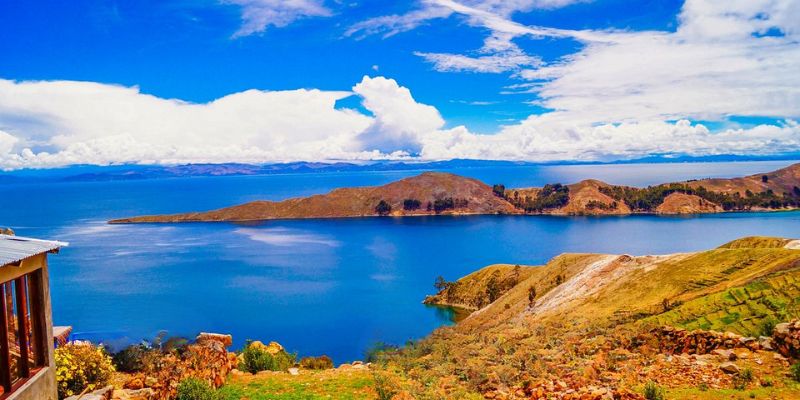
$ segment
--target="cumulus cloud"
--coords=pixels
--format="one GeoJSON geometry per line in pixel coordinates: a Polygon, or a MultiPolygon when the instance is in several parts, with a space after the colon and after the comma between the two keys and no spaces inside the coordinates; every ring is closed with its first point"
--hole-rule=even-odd
{"type": "Polygon", "coordinates": [[[423,135],[434,133],[443,126],[445,122],[436,108],[416,102],[409,89],[400,86],[395,80],[382,77],[370,78],[365,76],[362,81],[353,88],[354,92],[363,98],[363,104],[365,108],[372,112],[375,116],[370,126],[359,136],[365,148],[377,150],[386,153],[401,151],[407,153],[419,153],[423,135]]]}
{"type": "Polygon", "coordinates": [[[104,164],[126,162],[154,162],[165,163],[205,161],[216,162],[240,160],[254,162],[300,159],[366,158],[379,155],[361,152],[357,138],[371,123],[371,118],[352,110],[334,108],[337,100],[350,96],[351,92],[329,92],[317,90],[267,91],[250,90],[226,96],[208,103],[198,104],[143,94],[136,88],[85,82],[60,81],[46,82],[19,82],[0,80],[0,126],[6,133],[0,135],[0,155],[5,168],[83,163],[104,164]],[[10,146],[19,151],[9,152],[10,146]]]}
{"type": "Polygon", "coordinates": [[[508,89],[536,95],[536,104],[551,110],[502,128],[494,135],[475,134],[463,126],[448,128],[437,108],[416,101],[411,91],[394,80],[382,77],[365,77],[349,91],[294,90],[284,91],[249,90],[200,104],[142,94],[137,88],[86,82],[20,82],[0,80],[0,167],[7,169],[75,164],[223,162],[253,162],[388,159],[417,157],[423,159],[473,158],[545,161],[634,158],[651,154],[775,154],[800,152],[800,4],[799,0],[746,1],[688,0],[681,11],[676,31],[567,30],[521,25],[510,19],[514,13],[538,7],[566,5],[569,1],[456,2],[451,0],[424,0],[419,12],[367,21],[354,32],[400,32],[435,18],[459,14],[468,24],[488,31],[483,47],[472,54],[419,54],[441,71],[507,72],[518,81],[508,89]],[[571,38],[584,44],[576,53],[549,64],[523,52],[513,41],[519,37],[571,38]],[[726,125],[733,116],[770,117],[775,122],[741,128],[708,129],[708,120],[726,125]],[[357,95],[368,114],[335,106],[338,100],[357,95]]]}
{"type": "Polygon", "coordinates": [[[225,4],[231,4],[241,6],[242,26],[232,37],[247,36],[265,31],[268,26],[284,27],[301,18],[308,17],[326,17],[332,14],[331,10],[325,7],[322,0],[220,0],[225,4]]]}

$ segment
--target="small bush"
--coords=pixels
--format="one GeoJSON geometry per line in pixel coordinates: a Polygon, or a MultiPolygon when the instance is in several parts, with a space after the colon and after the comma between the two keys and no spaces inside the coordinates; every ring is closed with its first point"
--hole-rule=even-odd
{"type": "Polygon", "coordinates": [[[747,385],[753,380],[753,371],[749,368],[744,368],[734,377],[733,382],[734,388],[737,390],[742,390],[746,389],[747,385]]]}
{"type": "Polygon", "coordinates": [[[400,350],[398,346],[381,342],[375,342],[366,352],[365,361],[372,363],[381,362],[385,361],[386,355],[388,353],[396,353],[400,350]]]}
{"type": "Polygon", "coordinates": [[[657,385],[651,381],[646,384],[644,388],[643,395],[648,400],[665,400],[665,394],[664,389],[657,385]]]}
{"type": "Polygon", "coordinates": [[[153,350],[149,347],[143,344],[129,346],[114,354],[112,358],[113,363],[117,371],[132,373],[143,371],[145,368],[145,360],[153,350]]]}
{"type": "Polygon", "coordinates": [[[114,372],[114,368],[111,359],[102,347],[97,347],[87,343],[71,343],[55,349],[56,373],[59,398],[64,398],[78,394],[87,389],[91,391],[98,389],[106,385],[114,372]]]}
{"type": "Polygon", "coordinates": [[[790,371],[791,376],[795,381],[800,382],[800,362],[798,362],[791,366],[790,371]]]}
{"type": "Polygon", "coordinates": [[[214,388],[206,381],[199,379],[190,377],[181,381],[177,387],[176,400],[217,400],[220,398],[214,388]]]}
{"type": "Polygon", "coordinates": [[[300,365],[302,368],[314,370],[319,370],[330,369],[334,367],[333,362],[329,356],[323,355],[318,357],[306,357],[300,360],[300,365]]]}
{"type": "Polygon", "coordinates": [[[386,375],[375,372],[373,374],[374,384],[374,388],[376,393],[379,400],[390,400],[394,397],[397,392],[394,388],[388,377],[386,375]]]}
{"type": "Polygon", "coordinates": [[[296,355],[287,353],[282,347],[276,344],[268,346],[256,341],[257,342],[248,342],[242,353],[242,361],[239,366],[240,370],[255,374],[255,373],[268,370],[273,371],[285,371],[296,363],[296,355]]]}

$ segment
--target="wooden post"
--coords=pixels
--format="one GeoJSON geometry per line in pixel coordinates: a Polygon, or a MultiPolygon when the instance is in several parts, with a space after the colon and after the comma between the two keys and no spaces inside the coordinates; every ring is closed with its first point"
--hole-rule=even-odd
{"type": "Polygon", "coordinates": [[[42,367],[46,365],[47,349],[47,345],[52,346],[52,343],[47,343],[47,334],[45,331],[45,319],[42,303],[43,299],[42,278],[42,269],[30,273],[27,277],[29,288],[29,300],[31,307],[31,320],[33,336],[31,339],[32,347],[34,350],[35,363],[36,367],[42,367]]]}
{"type": "Polygon", "coordinates": [[[15,279],[16,293],[17,322],[18,328],[18,338],[20,350],[20,354],[19,367],[20,375],[23,379],[30,377],[29,353],[30,349],[29,344],[29,327],[28,318],[27,291],[26,278],[23,276],[15,279]]]}
{"type": "Polygon", "coordinates": [[[0,298],[2,298],[2,304],[0,307],[0,361],[0,384],[2,386],[5,394],[11,392],[12,387],[10,363],[11,363],[10,354],[8,335],[8,323],[6,305],[6,283],[2,283],[0,286],[0,298]]]}

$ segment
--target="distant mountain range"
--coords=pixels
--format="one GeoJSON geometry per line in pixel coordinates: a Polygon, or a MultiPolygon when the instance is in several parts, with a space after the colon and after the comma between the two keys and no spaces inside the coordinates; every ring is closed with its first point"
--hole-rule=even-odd
{"type": "Polygon", "coordinates": [[[792,154],[778,157],[746,156],[727,155],[694,157],[683,156],[677,157],[660,155],[637,159],[606,162],[590,162],[570,161],[543,163],[518,161],[468,160],[461,159],[423,162],[403,161],[345,162],[299,162],[264,164],[227,163],[217,164],[188,164],[168,166],[154,165],[125,165],[103,166],[80,165],[51,169],[30,169],[0,173],[0,184],[9,183],[24,183],[76,181],[105,181],[155,179],[200,176],[222,176],[341,172],[375,171],[442,170],[461,168],[479,168],[505,166],[562,165],[588,165],[611,164],[713,162],[787,160],[800,160],[800,154],[792,154]]]}

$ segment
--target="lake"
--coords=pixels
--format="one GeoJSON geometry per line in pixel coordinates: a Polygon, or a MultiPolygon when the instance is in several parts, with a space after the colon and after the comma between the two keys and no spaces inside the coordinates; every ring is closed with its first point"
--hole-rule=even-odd
{"type": "MultiPolygon", "coordinates": [[[[745,235],[800,237],[800,212],[742,213],[682,217],[652,216],[602,217],[497,216],[427,217],[278,221],[242,224],[107,225],[104,221],[116,217],[210,209],[258,199],[279,199],[325,192],[335,187],[383,184],[421,171],[373,172],[182,178],[153,180],[0,185],[0,225],[14,228],[19,235],[68,241],[71,245],[50,258],[54,323],[75,326],[74,337],[118,345],[153,337],[160,331],[191,337],[201,331],[231,333],[238,347],[247,339],[278,342],[301,355],[329,354],[338,363],[362,358],[366,349],[378,341],[397,344],[424,336],[451,319],[446,311],[420,304],[439,274],[451,281],[491,263],[540,264],[561,252],[596,252],[652,254],[703,250],[745,235]]],[[[512,187],[595,178],[617,184],[644,185],[695,178],[729,177],[770,171],[793,163],[789,161],[765,162],[463,168],[449,171],[512,187]]]]}

